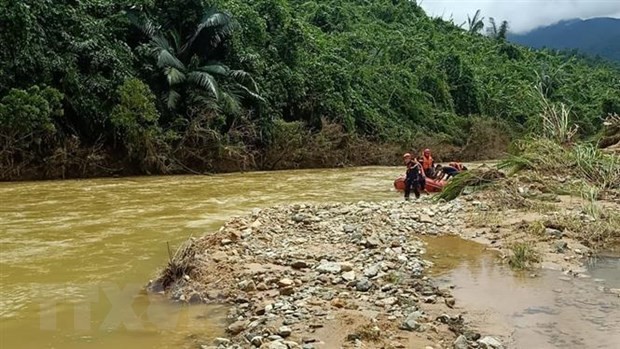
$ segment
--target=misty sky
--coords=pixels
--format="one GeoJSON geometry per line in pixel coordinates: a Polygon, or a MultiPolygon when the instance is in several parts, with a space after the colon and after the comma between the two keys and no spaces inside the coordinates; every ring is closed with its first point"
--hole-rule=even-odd
{"type": "Polygon", "coordinates": [[[511,31],[518,32],[525,32],[540,26],[552,24],[564,19],[600,17],[611,17],[620,18],[620,0],[417,0],[423,9],[431,16],[443,16],[446,20],[453,16],[454,22],[458,25],[467,20],[467,15],[473,16],[478,8],[480,9],[486,24],[489,17],[494,17],[497,22],[508,19],[511,31]]]}

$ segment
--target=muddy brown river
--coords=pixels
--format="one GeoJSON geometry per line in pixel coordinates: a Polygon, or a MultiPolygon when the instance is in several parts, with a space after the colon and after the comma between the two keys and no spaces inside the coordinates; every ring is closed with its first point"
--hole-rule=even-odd
{"type": "MultiPolygon", "coordinates": [[[[222,335],[227,309],[221,306],[177,306],[144,294],[141,290],[147,281],[168,259],[167,242],[173,248],[185,239],[215,230],[230,216],[246,213],[254,208],[297,202],[353,201],[366,200],[400,200],[401,196],[392,190],[392,179],[401,173],[401,168],[367,167],[347,169],[290,171],[209,176],[178,176],[12,183],[0,183],[0,348],[197,348],[196,340],[222,335]]],[[[455,296],[472,309],[514,331],[517,347],[556,348],[618,348],[620,328],[619,298],[601,297],[595,290],[603,281],[585,280],[562,281],[558,272],[544,272],[537,278],[524,280],[495,263],[495,258],[478,245],[442,239],[429,241],[429,253],[437,262],[436,274],[443,282],[456,284],[455,296]]],[[[607,287],[620,287],[620,267],[613,261],[593,269],[593,274],[600,273],[607,287]]]]}

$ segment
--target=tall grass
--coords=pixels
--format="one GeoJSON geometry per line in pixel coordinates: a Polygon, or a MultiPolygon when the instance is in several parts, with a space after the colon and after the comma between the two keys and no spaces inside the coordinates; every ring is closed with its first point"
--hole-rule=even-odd
{"type": "Polygon", "coordinates": [[[539,84],[536,89],[538,99],[541,107],[540,120],[542,127],[542,134],[549,139],[554,141],[559,144],[570,144],[577,133],[579,127],[570,121],[571,108],[562,103],[557,104],[553,103],[546,98],[541,84],[539,84]]]}
{"type": "Polygon", "coordinates": [[[499,169],[510,169],[513,173],[523,170],[531,170],[544,175],[567,175],[584,180],[602,189],[620,189],[620,158],[614,155],[606,154],[590,144],[578,144],[571,147],[564,147],[550,139],[542,138],[529,138],[518,143],[519,155],[514,155],[499,163],[499,169]]]}

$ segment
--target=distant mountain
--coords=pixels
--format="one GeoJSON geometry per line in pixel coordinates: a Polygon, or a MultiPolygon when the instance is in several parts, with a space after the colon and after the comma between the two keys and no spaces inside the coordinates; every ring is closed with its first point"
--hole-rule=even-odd
{"type": "Polygon", "coordinates": [[[545,47],[554,49],[567,50],[577,49],[583,53],[591,55],[598,55],[616,61],[620,61],[620,19],[610,18],[594,18],[585,20],[575,19],[562,21],[553,25],[535,29],[525,34],[512,34],[508,35],[508,39],[512,42],[535,48],[540,48],[545,47]]]}

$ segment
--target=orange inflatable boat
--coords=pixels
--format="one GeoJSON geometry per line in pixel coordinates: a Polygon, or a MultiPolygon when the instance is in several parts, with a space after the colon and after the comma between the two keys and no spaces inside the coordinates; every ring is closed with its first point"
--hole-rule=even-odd
{"type": "MultiPolygon", "coordinates": [[[[441,192],[446,184],[447,182],[444,180],[439,181],[432,179],[426,178],[425,183],[425,188],[427,192],[441,192]]],[[[406,176],[402,175],[394,180],[394,186],[397,191],[404,191],[405,187],[405,177],[406,176]]]]}

